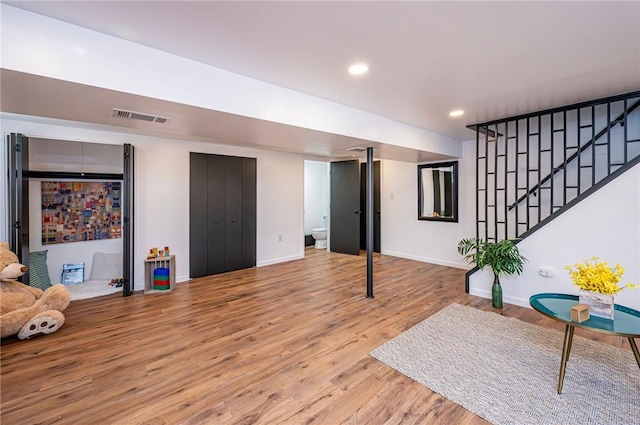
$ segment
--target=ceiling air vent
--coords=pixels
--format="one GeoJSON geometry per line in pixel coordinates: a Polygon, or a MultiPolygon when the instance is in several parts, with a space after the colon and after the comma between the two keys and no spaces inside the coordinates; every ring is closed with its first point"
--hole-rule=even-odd
{"type": "Polygon", "coordinates": [[[113,108],[112,113],[112,117],[122,118],[127,119],[132,119],[144,121],[164,124],[171,120],[171,117],[166,117],[153,115],[139,112],[131,111],[115,108],[113,108]]]}
{"type": "Polygon", "coordinates": [[[350,152],[354,152],[361,153],[366,151],[366,149],[362,147],[355,147],[351,148],[345,149],[350,152]]]}

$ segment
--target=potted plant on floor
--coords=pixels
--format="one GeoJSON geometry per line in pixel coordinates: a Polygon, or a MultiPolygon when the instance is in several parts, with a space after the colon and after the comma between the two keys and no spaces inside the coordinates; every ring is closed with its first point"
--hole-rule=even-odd
{"type": "Polygon", "coordinates": [[[505,275],[520,274],[523,270],[524,264],[527,260],[519,251],[513,240],[504,240],[496,242],[484,241],[476,238],[462,239],[458,245],[458,252],[463,255],[465,260],[481,269],[488,267],[491,269],[494,275],[494,281],[492,287],[492,305],[496,308],[502,308],[502,290],[499,279],[500,275],[505,275]]]}

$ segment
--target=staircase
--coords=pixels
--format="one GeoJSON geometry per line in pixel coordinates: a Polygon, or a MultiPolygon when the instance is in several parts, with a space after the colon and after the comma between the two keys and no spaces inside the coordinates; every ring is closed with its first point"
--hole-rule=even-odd
{"type": "MultiPolygon", "coordinates": [[[[485,240],[521,239],[525,238],[588,196],[640,162],[640,90],[626,94],[469,126],[476,132],[476,237],[485,240]]],[[[467,293],[469,276],[478,269],[472,269],[467,274],[467,293]]]]}

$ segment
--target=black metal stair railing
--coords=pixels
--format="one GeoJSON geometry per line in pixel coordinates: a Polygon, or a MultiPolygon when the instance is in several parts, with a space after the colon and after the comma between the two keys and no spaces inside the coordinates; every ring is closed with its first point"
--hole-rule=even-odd
{"type": "MultiPolygon", "coordinates": [[[[640,90],[629,93],[568,106],[467,126],[476,132],[476,237],[483,240],[523,239],[544,226],[570,208],[640,162],[640,90]]],[[[477,271],[475,267],[466,274],[466,292],[469,292],[469,276],[477,271]]]]}
{"type": "Polygon", "coordinates": [[[476,131],[476,192],[476,237],[487,240],[497,240],[523,238],[610,180],[607,176],[618,175],[635,164],[640,156],[640,90],[626,94],[469,126],[476,131]]]}
{"type": "MultiPolygon", "coordinates": [[[[610,127],[604,127],[590,140],[579,148],[578,151],[572,154],[563,162],[552,170],[552,172],[545,177],[537,184],[527,191],[527,193],[516,200],[513,204],[509,205],[508,210],[515,209],[516,205],[526,200],[527,196],[535,196],[540,186],[544,184],[551,179],[554,175],[563,170],[573,161],[577,159],[579,155],[593,145],[599,139],[608,133],[610,127]]],[[[629,114],[635,110],[640,106],[640,101],[637,101],[621,114],[613,121],[612,120],[611,125],[618,125],[623,126],[625,122],[625,114],[629,114]]],[[[613,166],[625,165],[623,164],[610,164],[613,166]]],[[[631,140],[628,142],[637,142],[637,140],[631,140]]],[[[568,189],[572,189],[576,187],[569,186],[568,189]]]]}

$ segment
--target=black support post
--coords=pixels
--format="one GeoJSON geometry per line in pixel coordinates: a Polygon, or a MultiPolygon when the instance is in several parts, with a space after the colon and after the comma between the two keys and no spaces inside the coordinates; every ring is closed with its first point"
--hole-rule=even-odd
{"type": "Polygon", "coordinates": [[[366,186],[366,239],[367,261],[367,298],[374,298],[373,289],[373,243],[374,245],[373,234],[374,206],[373,191],[373,148],[368,146],[367,151],[366,186]]]}

